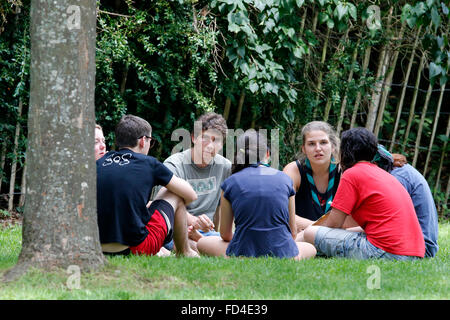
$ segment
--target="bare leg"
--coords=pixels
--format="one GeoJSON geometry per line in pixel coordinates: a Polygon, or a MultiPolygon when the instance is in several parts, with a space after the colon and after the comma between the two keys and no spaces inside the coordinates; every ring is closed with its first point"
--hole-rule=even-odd
{"type": "Polygon", "coordinates": [[[306,241],[304,239],[304,231],[302,231],[298,233],[296,238],[295,241],[298,242],[302,242],[306,241]]]}
{"type": "Polygon", "coordinates": [[[320,226],[311,226],[306,229],[305,228],[304,235],[304,241],[309,243],[313,245],[314,245],[315,237],[317,231],[320,226]]]}
{"type": "Polygon", "coordinates": [[[317,251],[315,247],[311,244],[306,242],[296,242],[296,244],[299,250],[299,253],[294,259],[299,261],[300,260],[312,258],[316,255],[317,251]]]}
{"type": "Polygon", "coordinates": [[[221,237],[215,236],[210,236],[208,237],[203,237],[197,242],[197,246],[198,250],[202,255],[215,256],[221,256],[226,257],[226,251],[229,244],[229,242],[224,241],[221,237]]]}
{"type": "Polygon", "coordinates": [[[174,240],[176,254],[177,256],[181,255],[191,257],[198,257],[198,253],[191,249],[188,240],[187,227],[186,210],[184,202],[180,197],[171,192],[165,188],[161,188],[154,200],[162,199],[170,203],[175,212],[173,241],[174,240]]]}

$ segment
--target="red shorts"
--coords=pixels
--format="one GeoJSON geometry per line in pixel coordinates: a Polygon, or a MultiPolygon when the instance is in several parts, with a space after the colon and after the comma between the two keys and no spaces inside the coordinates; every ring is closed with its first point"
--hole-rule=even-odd
{"type": "Polygon", "coordinates": [[[132,254],[139,255],[154,255],[159,252],[164,243],[167,233],[167,226],[165,220],[159,211],[156,208],[145,228],[149,231],[148,235],[143,242],[136,246],[130,248],[132,254]]]}

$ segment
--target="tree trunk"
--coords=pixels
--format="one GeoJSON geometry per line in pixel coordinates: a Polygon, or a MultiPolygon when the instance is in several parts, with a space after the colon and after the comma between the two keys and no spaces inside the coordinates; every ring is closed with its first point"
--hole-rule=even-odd
{"type": "Polygon", "coordinates": [[[19,98],[18,114],[16,126],[14,139],[13,156],[11,167],[10,182],[9,194],[8,203],[8,211],[12,211],[14,208],[14,197],[15,183],[17,167],[18,153],[18,146],[20,134],[20,120],[22,113],[23,103],[21,98],[19,98]]]}
{"type": "MultiPolygon", "coordinates": [[[[323,121],[327,122],[328,120],[331,109],[332,103],[332,99],[328,94],[327,102],[325,108],[324,114],[323,121]]],[[[341,55],[341,53],[344,49],[345,47],[346,46],[341,43],[346,43],[348,39],[349,30],[348,28],[344,36],[343,37],[343,41],[340,42],[336,51],[337,55],[341,55]]],[[[331,70],[331,73],[335,71],[333,70],[335,69],[331,70]]]]}
{"type": "MultiPolygon", "coordinates": [[[[356,98],[351,120],[350,127],[351,129],[355,126],[357,114],[361,100],[361,96],[362,96],[360,91],[358,91],[356,98]]],[[[363,70],[362,74],[362,78],[365,79],[367,72],[368,67],[370,60],[371,51],[371,47],[370,46],[365,49],[364,59],[362,68],[363,70]]]]}
{"type": "Polygon", "coordinates": [[[25,202],[26,186],[26,172],[27,166],[25,161],[22,169],[21,186],[21,192],[19,200],[19,207],[23,207],[25,202]]]}
{"type": "MultiPolygon", "coordinates": [[[[370,131],[374,131],[376,118],[380,104],[381,97],[383,90],[385,77],[387,69],[389,64],[390,56],[388,48],[389,44],[384,44],[382,50],[380,54],[378,67],[376,77],[376,83],[371,97],[367,119],[365,127],[370,131]]],[[[392,16],[393,10],[393,6],[389,11],[387,25],[387,29],[386,34],[390,34],[392,16]]]]}
{"type": "MultiPolygon", "coordinates": [[[[337,126],[337,135],[340,136],[340,133],[342,129],[342,125],[345,114],[346,107],[347,105],[348,91],[346,88],[345,94],[343,100],[341,104],[340,113],[337,126]]],[[[356,61],[357,57],[359,42],[360,44],[360,39],[358,39],[356,46],[353,53],[351,65],[352,65],[347,79],[347,86],[346,86],[348,89],[348,84],[352,81],[353,77],[354,69],[354,65],[356,61]]]]}
{"type": "Polygon", "coordinates": [[[419,152],[421,137],[425,120],[426,114],[432,91],[432,85],[430,82],[427,92],[424,105],[422,111],[421,119],[419,125],[416,140],[415,146],[414,157],[412,162],[412,166],[416,167],[419,152]]]}
{"type": "Polygon", "coordinates": [[[243,89],[241,93],[238,105],[238,108],[236,116],[235,125],[235,129],[237,129],[238,128],[240,124],[243,107],[244,102],[245,98],[245,90],[243,89]]]}
{"type": "Polygon", "coordinates": [[[371,131],[375,131],[374,130],[375,123],[381,98],[384,81],[384,76],[387,70],[389,58],[389,53],[386,45],[384,45],[380,54],[379,62],[376,77],[376,81],[374,89],[371,98],[367,118],[366,124],[366,128],[371,131]]]}
{"type": "Polygon", "coordinates": [[[30,98],[28,124],[27,181],[27,199],[24,210],[22,248],[17,265],[5,274],[5,281],[13,280],[27,271],[30,266],[47,270],[57,267],[77,266],[81,271],[94,270],[102,266],[105,261],[101,251],[98,231],[96,207],[96,171],[94,155],[94,136],[95,114],[94,110],[95,66],[96,1],[78,0],[74,6],[68,1],[56,1],[49,5],[43,5],[39,0],[32,0],[30,17],[31,53],[30,76],[30,98]]]}
{"type": "Polygon", "coordinates": [[[445,84],[441,86],[441,90],[439,98],[433,125],[432,133],[428,149],[427,157],[425,162],[425,166],[423,172],[423,176],[425,177],[427,172],[429,161],[430,161],[431,151],[434,141],[438,122],[439,120],[441,106],[445,89],[445,84]]]}
{"type": "Polygon", "coordinates": [[[319,67],[320,69],[317,84],[316,86],[317,90],[315,108],[313,112],[313,117],[314,121],[317,115],[317,111],[319,103],[322,88],[322,84],[323,72],[321,68],[323,67],[326,58],[327,48],[331,30],[332,29],[328,28],[325,40],[322,51],[321,62],[319,67]]]}
{"type": "Polygon", "coordinates": [[[391,138],[391,143],[389,149],[390,153],[391,151],[392,153],[395,142],[397,132],[402,112],[404,99],[405,97],[406,89],[408,85],[409,78],[411,71],[419,39],[420,32],[422,26],[420,26],[418,31],[417,32],[416,37],[411,53],[406,73],[403,83],[402,90],[399,102],[396,109],[396,118],[393,131],[393,134],[391,138]]]}
{"type": "Polygon", "coordinates": [[[302,7],[304,8],[304,9],[301,20],[301,25],[299,33],[300,38],[303,34],[306,20],[308,10],[307,6],[302,7]]]}
{"type": "MultiPolygon", "coordinates": [[[[379,108],[378,113],[377,119],[374,132],[375,136],[378,136],[380,130],[383,125],[384,111],[388,100],[389,92],[391,88],[392,80],[395,70],[400,49],[397,46],[393,55],[392,63],[390,64],[389,71],[384,84],[382,96],[379,108]]],[[[402,40],[404,32],[405,23],[403,21],[399,32],[398,39],[402,40]]]]}
{"type": "Polygon", "coordinates": [[[447,186],[444,200],[443,204],[447,204],[448,203],[448,199],[450,194],[450,176],[449,174],[448,183],[447,181],[447,186]]]}
{"type": "Polygon", "coordinates": [[[402,153],[404,153],[407,144],[411,126],[414,119],[415,111],[415,107],[420,84],[421,76],[422,71],[425,63],[425,57],[426,59],[425,51],[422,55],[417,73],[412,102],[411,103],[408,121],[401,152],[402,153]]]}
{"type": "Polygon", "coordinates": [[[5,140],[0,151],[1,156],[0,157],[0,194],[1,192],[1,188],[3,179],[4,171],[3,172],[4,168],[6,159],[6,153],[7,151],[6,146],[6,142],[5,140]]]}
{"type": "Polygon", "coordinates": [[[125,67],[122,73],[122,78],[120,88],[120,92],[121,96],[123,96],[125,92],[127,79],[128,75],[129,67],[129,62],[126,62],[125,67]]]}
{"type": "Polygon", "coordinates": [[[231,103],[231,99],[232,98],[228,97],[227,96],[224,109],[224,113],[223,116],[225,120],[228,120],[229,115],[230,111],[231,103]]]}

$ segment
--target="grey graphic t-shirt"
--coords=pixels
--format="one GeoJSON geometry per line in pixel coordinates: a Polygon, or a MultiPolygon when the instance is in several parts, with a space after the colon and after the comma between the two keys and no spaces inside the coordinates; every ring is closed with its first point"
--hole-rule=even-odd
{"type": "Polygon", "coordinates": [[[223,156],[217,154],[206,168],[200,168],[194,164],[191,158],[191,149],[182,152],[176,153],[172,155],[164,161],[164,165],[173,172],[176,176],[189,182],[197,194],[198,199],[188,205],[187,209],[192,215],[197,216],[205,214],[212,220],[217,207],[219,203],[221,191],[220,186],[224,180],[230,176],[231,172],[231,162],[223,156]]]}

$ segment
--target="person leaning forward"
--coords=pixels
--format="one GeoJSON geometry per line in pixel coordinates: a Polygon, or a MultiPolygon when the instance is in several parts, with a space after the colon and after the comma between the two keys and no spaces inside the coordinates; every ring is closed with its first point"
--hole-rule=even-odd
{"type": "Polygon", "coordinates": [[[197,256],[199,255],[189,247],[187,235],[186,209],[185,205],[197,199],[197,195],[188,182],[177,177],[159,161],[153,157],[147,155],[151,145],[152,128],[146,120],[132,115],[124,115],[118,124],[115,131],[117,151],[110,151],[97,161],[97,206],[99,233],[103,252],[113,254],[134,254],[153,255],[157,254],[163,245],[173,239],[176,245],[176,255],[197,256]],[[165,186],[158,193],[148,209],[146,205],[154,185],[165,186]]]}

